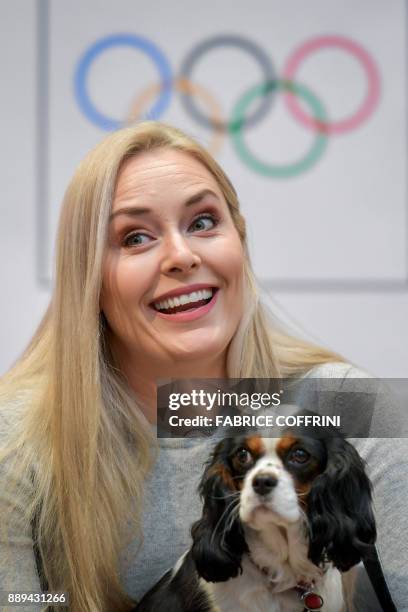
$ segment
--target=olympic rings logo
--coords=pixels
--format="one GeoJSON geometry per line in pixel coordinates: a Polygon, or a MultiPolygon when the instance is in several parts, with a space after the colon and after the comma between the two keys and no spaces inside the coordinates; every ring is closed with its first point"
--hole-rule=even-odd
{"type": "Polygon", "coordinates": [[[213,131],[213,140],[210,147],[214,153],[219,147],[222,134],[229,133],[238,156],[253,171],[272,178],[286,178],[295,176],[312,168],[324,153],[329,135],[343,134],[355,129],[368,120],[375,110],[380,98],[380,78],[378,68],[368,51],[351,39],[338,35],[320,36],[302,43],[287,60],[279,78],[270,57],[253,41],[238,35],[218,35],[201,41],[187,55],[182,62],[179,74],[175,76],[165,55],[154,43],[144,37],[131,33],[106,36],[93,43],[81,56],[75,70],[74,83],[75,97],[81,111],[93,124],[105,131],[115,130],[142,117],[160,119],[170,104],[174,90],[179,93],[184,110],[200,124],[213,131]],[[127,121],[123,122],[100,112],[89,95],[88,86],[89,73],[96,58],[116,47],[129,47],[142,51],[154,62],[159,74],[160,82],[145,89],[133,102],[127,121]],[[315,52],[326,48],[337,48],[349,54],[360,63],[366,77],[366,92],[362,103],[351,116],[336,121],[330,120],[321,101],[307,86],[296,82],[296,76],[303,61],[315,52]],[[193,74],[196,64],[207,51],[228,46],[238,48],[251,56],[261,67],[265,80],[245,92],[236,102],[230,120],[225,120],[215,99],[207,90],[194,82],[193,74]],[[248,148],[244,138],[244,132],[263,118],[271,110],[276,94],[283,92],[286,108],[296,121],[314,133],[315,137],[311,147],[304,157],[286,165],[277,165],[261,159],[248,148]],[[204,114],[195,103],[195,97],[200,97],[209,109],[209,115],[204,114]],[[257,108],[251,113],[246,112],[256,98],[260,100],[257,108]],[[299,99],[307,105],[308,113],[300,106],[299,99]],[[154,100],[147,115],[144,108],[154,100]]]}

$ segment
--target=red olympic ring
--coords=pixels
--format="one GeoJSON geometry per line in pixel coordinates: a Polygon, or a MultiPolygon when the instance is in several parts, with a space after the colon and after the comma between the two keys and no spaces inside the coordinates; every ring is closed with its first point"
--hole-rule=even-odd
{"type": "Polygon", "coordinates": [[[295,74],[301,62],[311,53],[325,47],[340,47],[355,57],[362,65],[366,73],[368,84],[366,96],[362,104],[352,116],[335,122],[320,122],[303,111],[294,95],[290,93],[285,94],[285,100],[289,110],[299,122],[318,131],[333,134],[341,134],[356,128],[372,114],[378,102],[380,94],[380,80],[379,73],[375,64],[369,53],[356,43],[348,38],[333,35],[319,37],[302,44],[287,61],[283,74],[283,79],[289,81],[295,81],[295,74]]]}

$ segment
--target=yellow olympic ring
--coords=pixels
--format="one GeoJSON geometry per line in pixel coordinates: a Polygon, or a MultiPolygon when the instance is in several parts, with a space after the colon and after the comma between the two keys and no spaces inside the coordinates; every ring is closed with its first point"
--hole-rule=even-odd
{"type": "MultiPolygon", "coordinates": [[[[206,89],[199,85],[195,84],[184,78],[179,78],[172,82],[172,86],[178,91],[192,95],[199,95],[207,105],[210,111],[212,121],[219,123],[223,120],[222,111],[220,107],[212,95],[206,89]]],[[[162,89],[162,85],[158,83],[150,86],[143,90],[135,99],[132,104],[126,119],[126,123],[130,124],[142,118],[143,113],[152,99],[159,94],[162,89]]],[[[218,154],[221,148],[224,130],[215,130],[212,138],[207,148],[215,157],[218,154]]]]}

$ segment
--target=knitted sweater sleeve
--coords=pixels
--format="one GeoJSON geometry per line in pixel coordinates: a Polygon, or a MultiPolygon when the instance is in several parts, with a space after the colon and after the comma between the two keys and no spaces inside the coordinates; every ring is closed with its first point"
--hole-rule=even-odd
{"type": "MultiPolygon", "coordinates": [[[[383,575],[394,605],[398,612],[408,612],[408,444],[407,429],[408,413],[396,407],[391,395],[385,391],[377,394],[373,408],[370,430],[367,437],[349,439],[366,463],[366,469],[373,486],[373,502],[377,528],[377,540],[376,547],[383,575]],[[400,432],[401,437],[389,437],[391,432],[400,432]]],[[[370,582],[362,564],[351,570],[354,579],[345,581],[348,602],[352,602],[354,611],[362,612],[376,612],[382,610],[373,592],[370,582]]],[[[312,374],[317,377],[342,378],[351,389],[355,378],[356,387],[360,388],[364,381],[356,379],[370,379],[369,375],[354,367],[328,364],[319,368],[312,374]]],[[[379,388],[382,389],[382,382],[379,380],[379,388]]]]}
{"type": "MultiPolygon", "coordinates": [[[[31,495],[31,483],[28,475],[20,482],[16,483],[11,474],[10,466],[13,458],[0,462],[0,590],[22,592],[33,591],[40,592],[40,587],[33,549],[33,543],[31,529],[24,521],[24,510],[31,495]]],[[[13,407],[0,410],[0,450],[4,447],[8,439],[15,416],[12,411],[13,407]]],[[[30,606],[19,606],[18,610],[30,612],[42,610],[40,605],[31,604],[30,606]]],[[[5,612],[12,612],[16,607],[0,606],[1,610],[5,612]]]]}

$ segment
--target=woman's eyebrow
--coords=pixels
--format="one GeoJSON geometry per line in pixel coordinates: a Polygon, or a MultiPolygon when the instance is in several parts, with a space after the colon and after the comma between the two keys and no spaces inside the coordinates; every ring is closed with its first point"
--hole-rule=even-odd
{"type": "MultiPolygon", "coordinates": [[[[123,214],[124,215],[137,216],[153,212],[151,211],[153,210],[147,207],[128,206],[119,209],[110,215],[109,221],[111,221],[118,216],[123,214]]],[[[220,201],[219,197],[213,190],[206,188],[189,197],[184,203],[184,206],[187,207],[196,204],[200,202],[207,196],[211,196],[220,201]]]]}

